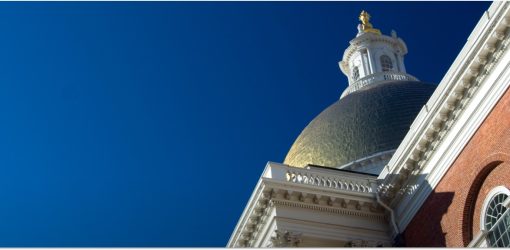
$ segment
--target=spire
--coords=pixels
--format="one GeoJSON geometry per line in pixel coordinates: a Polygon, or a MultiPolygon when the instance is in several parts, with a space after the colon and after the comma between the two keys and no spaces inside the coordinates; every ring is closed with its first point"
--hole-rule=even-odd
{"type": "Polygon", "coordinates": [[[360,13],[359,19],[361,22],[362,23],[358,25],[358,33],[364,33],[368,32],[373,33],[380,35],[381,35],[381,33],[379,29],[374,29],[372,24],[370,23],[370,19],[371,17],[369,13],[364,10],[360,13]]]}

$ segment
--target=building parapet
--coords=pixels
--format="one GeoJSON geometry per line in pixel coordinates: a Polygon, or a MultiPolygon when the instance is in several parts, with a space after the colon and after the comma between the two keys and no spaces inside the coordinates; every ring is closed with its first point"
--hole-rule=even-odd
{"type": "Polygon", "coordinates": [[[372,192],[371,184],[376,182],[376,177],[368,177],[364,175],[345,172],[346,174],[338,171],[340,170],[331,170],[312,167],[302,168],[291,167],[286,165],[275,164],[269,163],[263,177],[275,180],[289,182],[299,184],[315,186],[338,190],[343,190],[353,192],[368,193],[372,192]]]}

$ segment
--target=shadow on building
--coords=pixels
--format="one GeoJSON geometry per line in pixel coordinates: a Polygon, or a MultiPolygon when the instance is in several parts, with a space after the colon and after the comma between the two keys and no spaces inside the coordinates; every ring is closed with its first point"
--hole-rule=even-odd
{"type": "MultiPolygon", "coordinates": [[[[424,203],[402,233],[395,239],[394,246],[405,247],[446,247],[446,231],[443,227],[442,220],[444,215],[448,212],[449,208],[452,203],[455,193],[453,192],[437,192],[433,190],[429,183],[426,180],[421,188],[424,191],[430,192],[424,203]]],[[[417,179],[423,179],[426,177],[421,175],[417,179]]],[[[406,195],[414,195],[412,192],[406,195]]]]}

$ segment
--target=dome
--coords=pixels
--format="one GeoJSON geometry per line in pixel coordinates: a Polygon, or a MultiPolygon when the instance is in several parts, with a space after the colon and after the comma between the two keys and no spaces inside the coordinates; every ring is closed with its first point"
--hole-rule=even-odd
{"type": "Polygon", "coordinates": [[[316,165],[330,167],[339,167],[350,162],[385,151],[397,149],[409,129],[411,124],[423,106],[428,100],[435,89],[436,85],[415,81],[393,81],[369,85],[340,99],[326,109],[310,122],[293,144],[284,161],[285,164],[297,167],[304,167],[308,165],[316,165]]]}

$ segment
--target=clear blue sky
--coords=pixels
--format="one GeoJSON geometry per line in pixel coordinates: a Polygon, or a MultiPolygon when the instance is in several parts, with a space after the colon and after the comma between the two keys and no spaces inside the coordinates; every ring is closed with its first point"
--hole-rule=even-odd
{"type": "Polygon", "coordinates": [[[201,2],[107,3],[90,2],[72,3],[5,3],[0,3],[0,181],[0,246],[225,246],[267,161],[282,162],[293,141],[312,118],[338,99],[347,82],[337,64],[349,42],[356,34],[357,16],[363,8],[371,13],[374,26],[387,34],[394,28],[410,48],[406,60],[407,71],[426,82],[439,82],[458,53],[489,2],[412,2],[343,2],[297,3],[287,2],[205,3],[201,2]]]}

